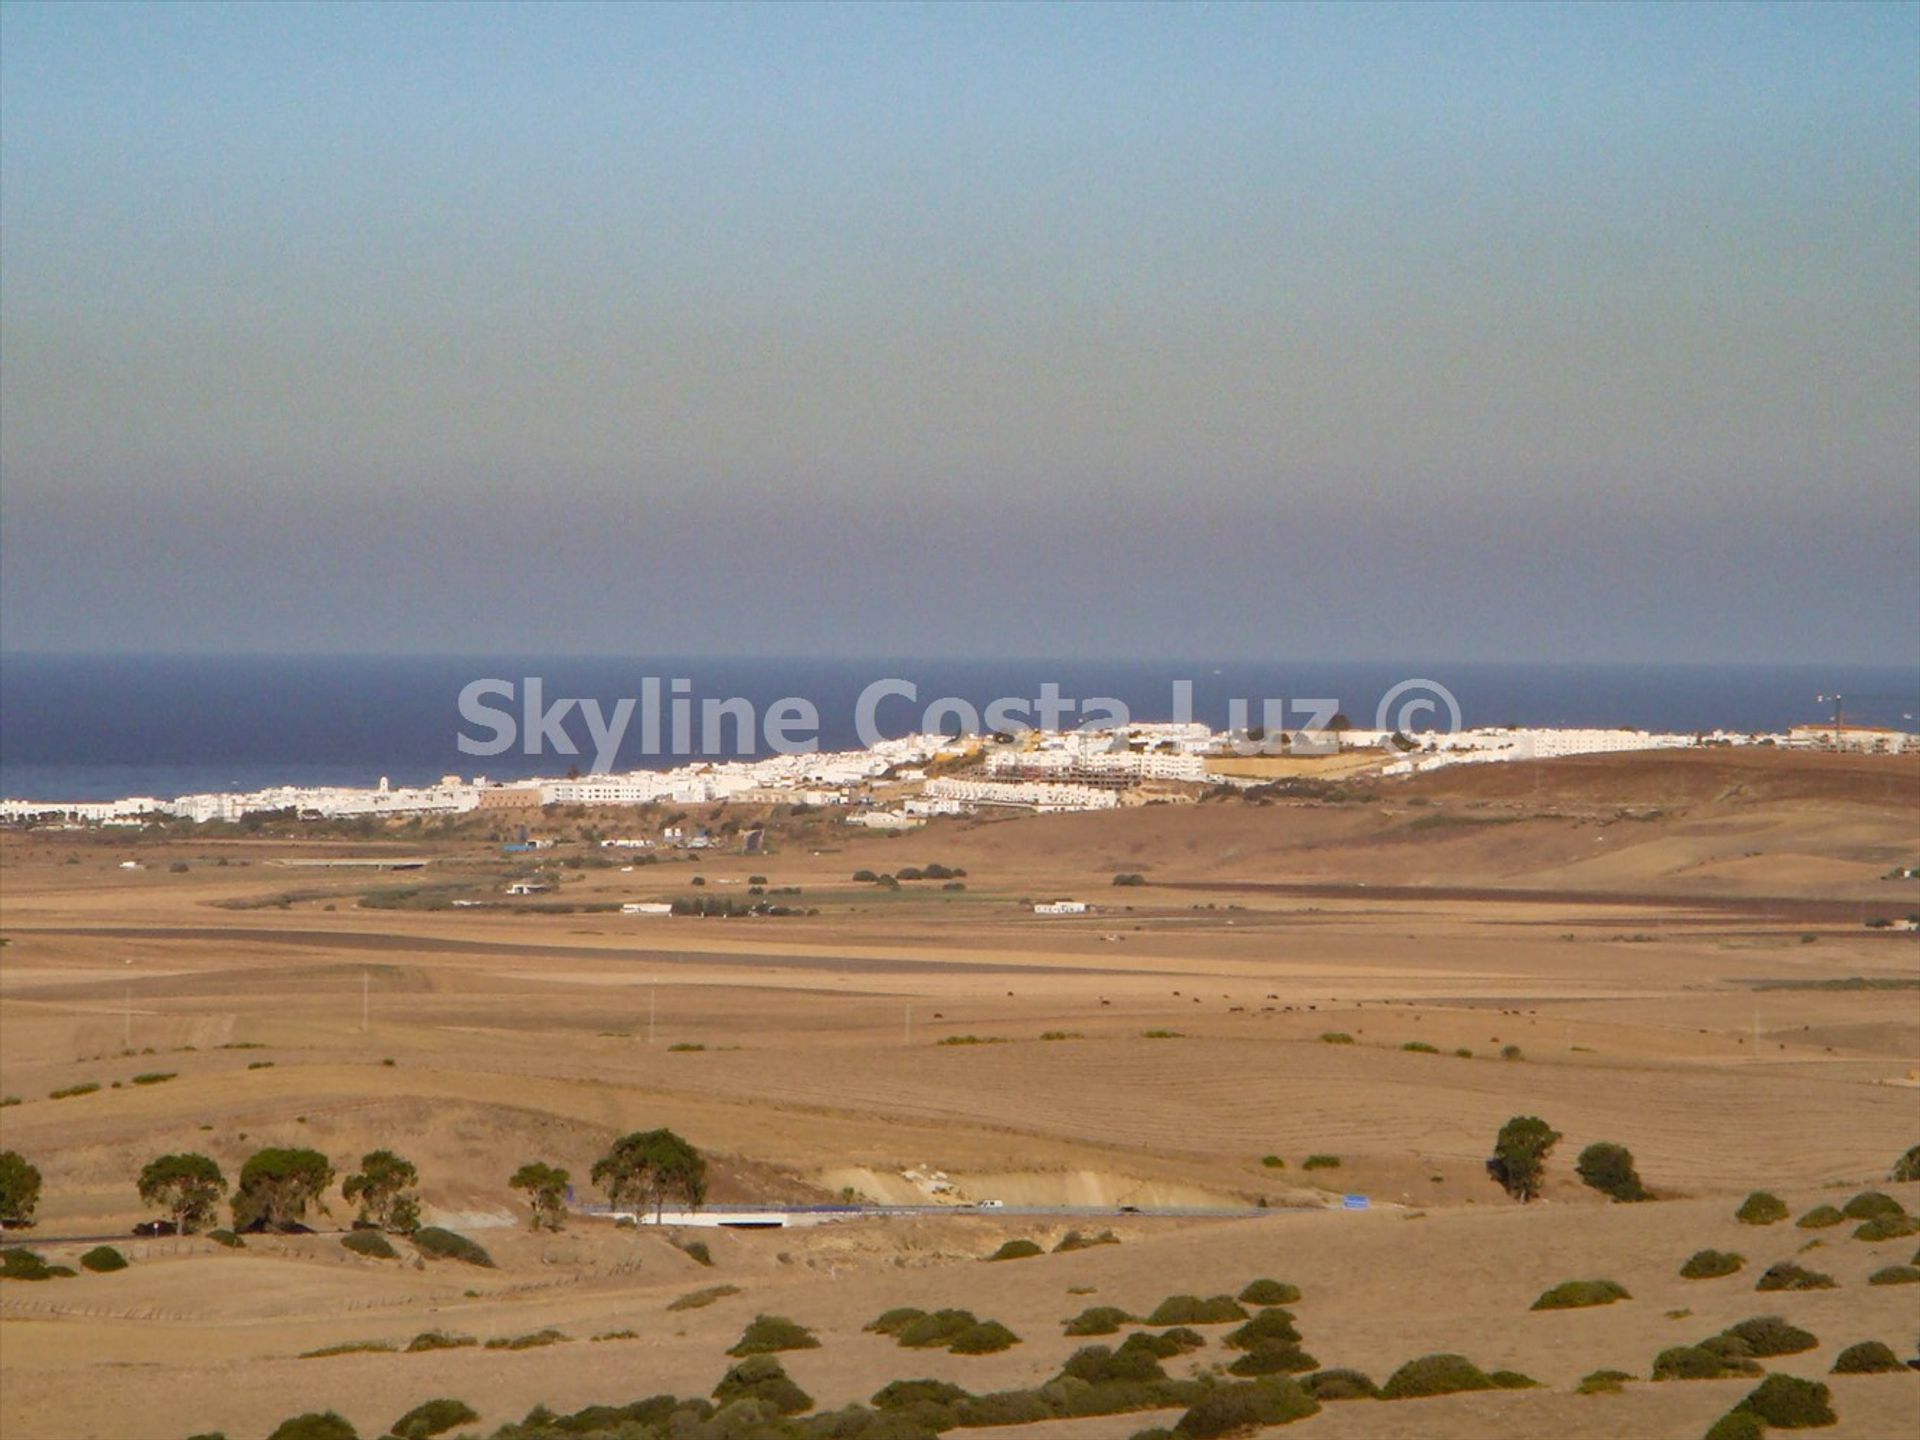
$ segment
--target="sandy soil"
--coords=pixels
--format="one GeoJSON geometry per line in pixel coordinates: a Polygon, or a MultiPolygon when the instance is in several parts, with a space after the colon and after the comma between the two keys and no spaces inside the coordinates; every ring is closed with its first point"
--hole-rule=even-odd
{"type": "MultiPolygon", "coordinates": [[[[1913,1244],[1734,1223],[1739,1197],[1764,1185],[1801,1210],[1875,1183],[1920,1209],[1920,1187],[1886,1187],[1890,1162],[1920,1138],[1920,989],[1832,988],[1835,982],[1920,983],[1920,939],[1863,924],[1920,910],[1920,885],[1882,878],[1920,856],[1920,762],[1736,753],[1614,757],[1443,771],[1345,802],[1236,802],[933,825],[908,837],[850,836],[820,823],[774,833],[773,853],[561,871],[557,897],[574,906],[696,893],[742,896],[757,873],[819,914],[749,921],[361,907],[361,896],[398,885],[460,883],[497,896],[507,862],[479,835],[363,843],[199,837],[161,842],[41,833],[0,835],[0,1089],[0,1136],[47,1177],[35,1249],[62,1260],[144,1217],[132,1176],[155,1153],[202,1149],[232,1173],[261,1144],[312,1144],[346,1173],[363,1150],[391,1145],[419,1163],[428,1212],[485,1243],[498,1269],[359,1260],[328,1235],[262,1240],[234,1253],[200,1239],[126,1240],[127,1271],[0,1288],[0,1433],[172,1440],[205,1428],[253,1438],[300,1409],[335,1407],[371,1435],[421,1398],[460,1395],[492,1426],[528,1409],[710,1390],[743,1323],[763,1309],[813,1324],[824,1344],[787,1360],[823,1406],[923,1373],[986,1389],[1045,1379],[1073,1349],[1059,1322],[1090,1303],[1146,1307],[1171,1290],[1234,1290],[1261,1273],[1301,1284],[1300,1325],[1319,1359],[1375,1375],[1438,1348],[1535,1375],[1546,1390],[1332,1407],[1287,1432],[1302,1436],[1697,1435],[1745,1390],[1742,1382],[1636,1385],[1613,1397],[1570,1393],[1595,1368],[1646,1374],[1654,1353],[1753,1314],[1785,1313],[1823,1342],[1775,1368],[1823,1377],[1840,1347],[1877,1337],[1909,1356],[1920,1328],[1920,1287],[1867,1287],[1869,1271],[1912,1258],[1913,1244]],[[988,1267],[978,1261],[1011,1234],[1056,1242],[1064,1220],[985,1215],[714,1235],[711,1270],[667,1242],[578,1219],[559,1237],[532,1237],[505,1176],[534,1156],[585,1173],[614,1136],[665,1123],[715,1158],[715,1199],[914,1198],[909,1170],[944,1170],[964,1195],[1031,1204],[1304,1206],[1241,1222],[1114,1217],[1121,1245],[988,1267]],[[1026,1343],[993,1358],[902,1351],[860,1325],[894,1304],[963,1304],[1012,1325],[1026,1343]],[[1564,1133],[1543,1204],[1516,1206],[1482,1172],[1494,1132],[1513,1113],[1540,1113],[1564,1133]],[[449,1329],[486,1339],[554,1326],[572,1341],[545,1349],[299,1357],[307,1349],[449,1329]],[[1578,1149],[1599,1138],[1630,1145],[1659,1204],[1610,1206],[1572,1175],[1578,1149]],[[1836,1290],[1756,1296],[1753,1276],[1813,1240],[1836,1290]],[[1533,1314],[1530,1300],[1558,1280],[1607,1276],[1635,1297],[1607,1309],[1533,1314]],[[966,890],[854,885],[850,873],[938,861],[967,870],[966,890]],[[432,856],[424,879],[267,863],[383,852],[432,856]],[[1747,1254],[1742,1276],[1689,1283],[1677,1266],[1704,1245],[1747,1254]],[[1060,894],[1099,905],[1087,918],[1035,918],[1018,901],[1060,894]],[[699,1310],[667,1312],[673,1297],[722,1282],[742,1292],[699,1310]]],[[[1920,1414],[1920,1375],[1833,1378],[1844,1437],[1906,1434],[1920,1414]]],[[[1002,1431],[1057,1440],[1131,1433],[1153,1416],[1002,1431]]],[[[1225,1360],[1217,1345],[1173,1368],[1225,1360]]]]}

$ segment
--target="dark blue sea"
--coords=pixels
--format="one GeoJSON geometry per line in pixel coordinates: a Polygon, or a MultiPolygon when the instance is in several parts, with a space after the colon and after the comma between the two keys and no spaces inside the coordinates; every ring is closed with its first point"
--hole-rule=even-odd
{"type": "MultiPolygon", "coordinates": [[[[422,783],[450,774],[511,778],[591,768],[593,745],[577,710],[564,719],[582,755],[525,754],[523,736],[506,752],[484,757],[461,753],[456,737],[491,738],[460,715],[457,698],[470,682],[493,677],[513,684],[515,701],[485,700],[522,718],[525,677],[540,677],[546,699],[595,698],[607,715],[621,697],[643,697],[642,677],[658,677],[665,705],[672,679],[684,678],[692,700],[745,698],[759,717],[781,697],[803,697],[817,708],[819,749],[855,748],[855,702],[871,681],[896,677],[918,686],[914,704],[892,696],[875,713],[883,734],[906,733],[933,699],[957,695],[981,709],[998,697],[1035,698],[1050,680],[1065,698],[1113,697],[1141,721],[1174,718],[1175,680],[1192,681],[1192,718],[1223,728],[1233,697],[1250,700],[1250,719],[1259,724],[1263,700],[1333,700],[1356,726],[1371,727],[1379,700],[1399,681],[1419,676],[1441,683],[1456,697],[1465,725],[1623,726],[1666,731],[1771,731],[1832,716],[1822,693],[1842,692],[1847,720],[1913,729],[1920,709],[1920,671],[1894,668],[1444,664],[1438,663],[929,660],[862,661],[783,658],[88,656],[0,655],[0,796],[57,801],[252,789],[274,784],[422,783]]],[[[681,764],[675,756],[643,754],[641,717],[634,715],[614,769],[681,764]]],[[[1309,710],[1294,704],[1280,723],[1306,724],[1309,710]]],[[[726,750],[717,759],[742,753],[728,721],[726,750]]]]}

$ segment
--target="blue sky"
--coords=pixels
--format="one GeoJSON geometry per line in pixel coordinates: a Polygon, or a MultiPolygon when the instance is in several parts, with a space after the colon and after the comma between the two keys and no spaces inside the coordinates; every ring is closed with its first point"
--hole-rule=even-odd
{"type": "Polygon", "coordinates": [[[647,651],[1920,661],[1920,6],[53,6],[0,6],[0,636],[11,648],[647,651]]]}

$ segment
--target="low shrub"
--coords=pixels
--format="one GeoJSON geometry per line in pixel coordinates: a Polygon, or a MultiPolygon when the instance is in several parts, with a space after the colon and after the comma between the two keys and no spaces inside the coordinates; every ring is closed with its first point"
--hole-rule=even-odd
{"type": "Polygon", "coordinates": [[[375,1230],[356,1230],[342,1237],[341,1245],[351,1252],[365,1257],[387,1260],[398,1259],[398,1253],[384,1235],[375,1230]]]}
{"type": "Polygon", "coordinates": [[[1450,1353],[1436,1353],[1411,1360],[1395,1371],[1380,1390],[1380,1398],[1390,1400],[1499,1388],[1493,1379],[1461,1355],[1450,1353]]]}
{"type": "Polygon", "coordinates": [[[870,1397],[873,1407],[880,1410],[896,1410],[925,1404],[952,1405],[971,1397],[964,1388],[947,1382],[930,1379],[893,1381],[870,1397]]]}
{"type": "Polygon", "coordinates": [[[466,1237],[440,1227],[428,1226],[415,1230],[409,1238],[420,1252],[433,1258],[452,1259],[484,1268],[494,1268],[494,1261],[480,1245],[466,1237]]]}
{"type": "Polygon", "coordinates": [[[1318,1369],[1318,1360],[1295,1344],[1267,1343],[1255,1346],[1239,1356],[1228,1367],[1228,1373],[1241,1377],[1255,1377],[1279,1374],[1301,1374],[1318,1369]]]}
{"type": "Polygon", "coordinates": [[[1920,1266],[1907,1264],[1883,1267],[1869,1275],[1867,1283],[1873,1286],[1899,1285],[1920,1283],[1920,1266]]]}
{"type": "Polygon", "coordinates": [[[358,1440],[357,1432],[349,1422],[335,1412],[309,1412],[284,1420],[270,1434],[266,1440],[358,1440]]]}
{"type": "Polygon", "coordinates": [[[1637,1378],[1625,1372],[1611,1369],[1602,1369],[1588,1374],[1576,1385],[1576,1393],[1585,1395],[1592,1394],[1619,1393],[1625,1384],[1637,1378]]]}
{"type": "Polygon", "coordinates": [[[413,1353],[477,1347],[479,1343],[475,1336],[457,1335],[439,1331],[427,1331],[416,1335],[405,1347],[406,1353],[413,1353]]]}
{"type": "Polygon", "coordinates": [[[1400,1048],[1405,1052],[1429,1054],[1440,1054],[1439,1048],[1431,1043],[1416,1040],[1405,1042],[1400,1048]]]}
{"type": "Polygon", "coordinates": [[[1267,1278],[1251,1281],[1239,1294],[1237,1299],[1244,1304],[1263,1306],[1287,1305],[1300,1302],[1301,1292],[1297,1286],[1267,1278]]]}
{"type": "Polygon", "coordinates": [[[1840,1210],[1830,1204],[1824,1204],[1815,1207],[1799,1218],[1795,1223],[1798,1228],[1809,1229],[1824,1229],[1842,1224],[1845,1218],[1840,1210]]]}
{"type": "Polygon", "coordinates": [[[1173,1327],[1156,1334],[1145,1331],[1137,1331],[1127,1337],[1120,1347],[1121,1351],[1144,1351],[1159,1359],[1165,1359],[1203,1348],[1206,1343],[1205,1338],[1196,1331],[1186,1327],[1173,1327]]]}
{"type": "Polygon", "coordinates": [[[167,1082],[177,1077],[177,1072],[145,1072],[131,1077],[131,1083],[135,1085],[146,1086],[167,1082]]]}
{"type": "Polygon", "coordinates": [[[1789,1212],[1787,1206],[1776,1196],[1764,1191],[1751,1192],[1735,1212],[1735,1218],[1742,1223],[1753,1225],[1771,1225],[1787,1219],[1789,1212]]]}
{"type": "Polygon", "coordinates": [[[232,1230],[222,1228],[207,1232],[206,1238],[227,1248],[245,1248],[245,1241],[232,1230]]]}
{"type": "Polygon", "coordinates": [[[1841,1212],[1847,1219],[1868,1220],[1886,1216],[1902,1216],[1906,1214],[1904,1207],[1896,1200],[1883,1192],[1867,1191],[1855,1194],[1841,1208],[1841,1212]]]}
{"type": "Polygon", "coordinates": [[[77,1273],[68,1266],[49,1265],[39,1253],[16,1247],[0,1251],[0,1279],[39,1281],[73,1276],[77,1273]]]}
{"type": "Polygon", "coordinates": [[[811,1408],[813,1401],[786,1373],[777,1358],[769,1354],[750,1355],[728,1370],[712,1393],[712,1398],[723,1406],[737,1400],[748,1399],[756,1401],[781,1415],[792,1414],[811,1408]]]}
{"type": "Polygon", "coordinates": [[[923,1314],[909,1322],[896,1332],[898,1343],[907,1348],[947,1348],[958,1335],[981,1322],[971,1311],[960,1309],[944,1309],[923,1314]]]}
{"type": "Polygon", "coordinates": [[[1683,1279],[1719,1278],[1736,1273],[1745,1265],[1745,1258],[1736,1252],[1726,1252],[1710,1249],[1703,1249],[1694,1253],[1682,1266],[1679,1273],[1683,1279]]]}
{"type": "Polygon", "coordinates": [[[571,1342],[572,1337],[556,1329],[546,1328],[538,1331],[513,1337],[496,1337],[484,1342],[484,1349],[491,1350],[518,1351],[571,1342]]]}
{"type": "Polygon", "coordinates": [[[1489,1372],[1488,1377],[1496,1388],[1510,1390],[1534,1388],[1542,1388],[1541,1383],[1521,1372],[1501,1369],[1489,1372]]]}
{"type": "Polygon", "coordinates": [[[1759,1367],[1750,1360],[1732,1360],[1702,1346],[1678,1346],[1662,1350],[1654,1360],[1651,1377],[1655,1381],[1720,1379],[1734,1374],[1758,1373],[1759,1367]]]}
{"type": "Polygon", "coordinates": [[[457,1399],[442,1398],[427,1401],[410,1409],[389,1427],[390,1434],[400,1440],[426,1440],[458,1425],[470,1423],[479,1419],[478,1413],[465,1403],[457,1399]]]}
{"type": "Polygon", "coordinates": [[[1830,1275],[1810,1270],[1790,1261],[1780,1261],[1769,1267],[1756,1283],[1756,1291],[1810,1290],[1835,1288],[1836,1283],[1830,1275]]]}
{"type": "Polygon", "coordinates": [[[1040,1245],[1030,1239],[1020,1238],[1006,1241],[992,1254],[984,1258],[989,1261],[1003,1261],[1035,1257],[1045,1253],[1040,1245]]]}
{"type": "Polygon", "coordinates": [[[1734,1408],[1757,1416],[1768,1427],[1789,1428],[1806,1428],[1830,1426],[1837,1423],[1837,1417],[1831,1407],[1831,1391],[1826,1384],[1783,1374],[1770,1374],[1734,1408]]]}
{"type": "Polygon", "coordinates": [[[1720,1417],[1704,1434],[1703,1440],[1764,1440],[1765,1427],[1758,1417],[1750,1412],[1736,1409],[1720,1417]]]}
{"type": "Polygon", "coordinates": [[[1110,1230],[1104,1230],[1094,1235],[1089,1236],[1077,1230],[1069,1230],[1053,1248],[1053,1253],[1067,1253],[1102,1246],[1120,1244],[1119,1238],[1110,1230]]]}
{"type": "Polygon", "coordinates": [[[1197,1399],[1172,1427],[1174,1435],[1183,1440],[1209,1440],[1213,1437],[1241,1434],[1254,1428],[1281,1425],[1318,1413],[1320,1403],[1297,1382],[1281,1375],[1248,1383],[1217,1386],[1197,1399]]]}
{"type": "Polygon", "coordinates": [[[928,1312],[912,1307],[897,1307],[886,1311],[863,1327],[863,1331],[898,1337],[912,1322],[925,1318],[928,1312]]]}
{"type": "Polygon", "coordinates": [[[1328,1154],[1312,1154],[1305,1158],[1302,1168],[1306,1170],[1333,1169],[1341,1168],[1342,1162],[1340,1156],[1328,1154]]]}
{"type": "Polygon", "coordinates": [[[1271,1169],[1286,1169],[1286,1163],[1282,1157],[1276,1154],[1268,1154],[1263,1156],[1260,1163],[1263,1167],[1271,1169]]]}
{"type": "Polygon", "coordinates": [[[396,1348],[392,1343],[384,1341],[351,1341],[337,1343],[301,1353],[297,1358],[327,1358],[352,1354],[393,1352],[396,1348]]]}
{"type": "Polygon", "coordinates": [[[1632,1203],[1648,1201],[1652,1198],[1638,1175],[1631,1152],[1624,1146],[1610,1142],[1596,1142],[1583,1149],[1576,1163],[1576,1171],[1583,1183],[1609,1196],[1617,1202],[1632,1203]]]}
{"type": "Polygon", "coordinates": [[[1904,1214],[1876,1216],[1857,1226],[1853,1232],[1853,1239],[1874,1242],[1901,1238],[1920,1233],[1920,1221],[1904,1214]]]}
{"type": "Polygon", "coordinates": [[[56,1100],[81,1096],[97,1092],[101,1088],[98,1082],[84,1082],[49,1092],[49,1099],[56,1100]]]}
{"type": "Polygon", "coordinates": [[[1037,1390],[1026,1389],[991,1393],[969,1397],[954,1403],[953,1412],[963,1427],[978,1427],[1017,1425],[1059,1419],[1060,1410],[1037,1390]]]}
{"type": "Polygon", "coordinates": [[[1906,1367],[1888,1345],[1876,1340],[1859,1342],[1846,1348],[1836,1358],[1831,1372],[1837,1374],[1886,1373],[1904,1371],[1906,1367]]]}
{"type": "Polygon", "coordinates": [[[1167,1297],[1147,1316],[1147,1323],[1156,1326],[1207,1325],[1224,1324],[1248,1319],[1248,1312],[1230,1296],[1222,1295],[1204,1298],[1186,1294],[1167,1297]]]}
{"type": "Polygon", "coordinates": [[[590,1337],[590,1343],[596,1343],[640,1339],[639,1332],[631,1329],[620,1329],[596,1334],[590,1337]]]}
{"type": "Polygon", "coordinates": [[[987,1320],[961,1331],[954,1339],[949,1348],[951,1353],[965,1355],[982,1355],[1002,1352],[1021,1342],[1019,1337],[1006,1326],[997,1321],[987,1320]]]}
{"type": "Polygon", "coordinates": [[[1354,1038],[1350,1033],[1329,1031],[1322,1033],[1319,1037],[1322,1043],[1338,1045],[1352,1045],[1356,1043],[1354,1038]]]}
{"type": "Polygon", "coordinates": [[[113,1247],[105,1245],[100,1245],[89,1250],[80,1257],[79,1263],[82,1268],[94,1273],[108,1273],[125,1269],[129,1263],[121,1252],[113,1247]]]}
{"type": "Polygon", "coordinates": [[[1071,1355],[1062,1367],[1061,1375],[1095,1384],[1162,1380],[1167,1378],[1158,1357],[1145,1349],[1122,1346],[1118,1351],[1102,1344],[1080,1348],[1071,1355]]]}
{"type": "Polygon", "coordinates": [[[1789,1323],[1780,1316],[1764,1316],[1750,1319],[1729,1327],[1722,1334],[1743,1343],[1752,1356],[1766,1358],[1798,1353],[1817,1348],[1819,1342],[1813,1334],[1789,1323]]]}
{"type": "Polygon", "coordinates": [[[1254,1317],[1225,1336],[1223,1342],[1228,1348],[1246,1351],[1265,1345],[1298,1343],[1302,1337],[1294,1324],[1292,1314],[1283,1308],[1274,1307],[1260,1310],[1254,1317]]]}
{"type": "Polygon", "coordinates": [[[1306,1377],[1301,1382],[1314,1398],[1321,1401],[1331,1401],[1378,1398],[1379,1388],[1365,1373],[1352,1369],[1334,1368],[1319,1371],[1306,1377]]]}
{"type": "Polygon", "coordinates": [[[1631,1297],[1624,1287],[1609,1279],[1568,1281],[1549,1289],[1536,1299],[1530,1308],[1534,1311],[1592,1307],[1611,1304],[1631,1297]]]}
{"type": "Polygon", "coordinates": [[[726,1353],[738,1357],[761,1355],[778,1352],[819,1348],[820,1340],[806,1327],[783,1316],[757,1315],[746,1328],[742,1336],[726,1353]]]}
{"type": "Polygon", "coordinates": [[[683,1242],[675,1242],[678,1249],[702,1266],[711,1268],[714,1263],[708,1243],[700,1240],[691,1240],[683,1242]]]}
{"type": "Polygon", "coordinates": [[[1135,1323],[1138,1318],[1115,1306],[1094,1306],[1084,1310],[1078,1315],[1064,1322],[1064,1333],[1071,1337],[1107,1335],[1117,1333],[1122,1325],[1135,1323]]]}
{"type": "Polygon", "coordinates": [[[665,1307],[670,1312],[675,1312],[703,1308],[725,1298],[742,1293],[738,1286],[723,1284],[690,1292],[676,1298],[665,1307]]]}
{"type": "Polygon", "coordinates": [[[1905,1152],[1895,1164],[1890,1174],[1890,1179],[1896,1182],[1909,1182],[1920,1181],[1920,1144],[1916,1144],[1905,1152]]]}

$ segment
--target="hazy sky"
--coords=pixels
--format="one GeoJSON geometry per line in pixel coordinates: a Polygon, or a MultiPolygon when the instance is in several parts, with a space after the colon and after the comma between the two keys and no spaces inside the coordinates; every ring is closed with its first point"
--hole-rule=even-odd
{"type": "Polygon", "coordinates": [[[759,6],[6,5],[0,11],[0,634],[13,648],[544,651],[1920,661],[1920,6],[759,6]]]}

